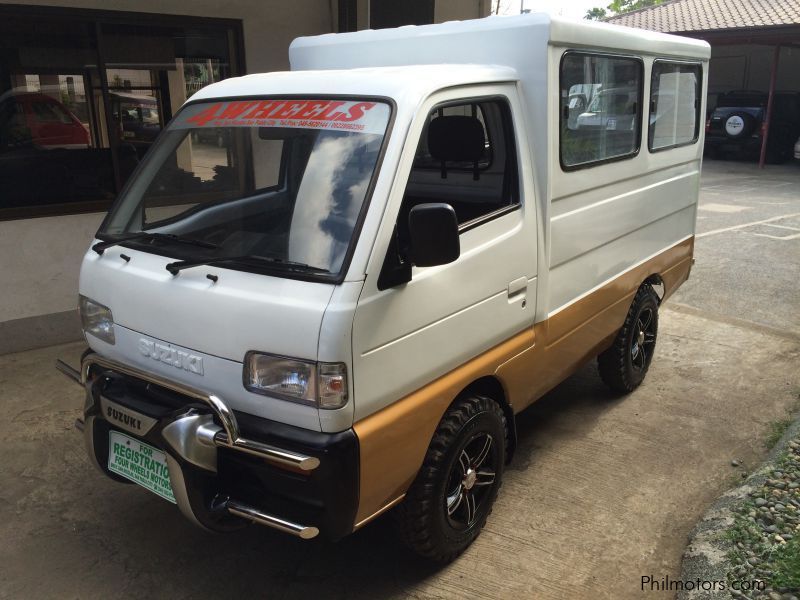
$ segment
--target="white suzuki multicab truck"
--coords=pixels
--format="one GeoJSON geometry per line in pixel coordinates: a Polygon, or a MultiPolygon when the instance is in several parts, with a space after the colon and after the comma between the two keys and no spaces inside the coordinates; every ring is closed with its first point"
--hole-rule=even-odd
{"type": "Polygon", "coordinates": [[[167,126],[111,209],[84,258],[80,278],[80,312],[88,345],[79,371],[59,365],[87,388],[83,427],[89,457],[111,479],[136,482],[176,504],[185,517],[210,530],[227,531],[254,522],[304,538],[341,538],[393,508],[401,536],[416,552],[438,561],[452,560],[474,540],[486,522],[516,444],[515,415],[596,356],[602,380],[621,394],[641,384],[655,352],[659,305],[689,276],[699,185],[709,48],[705,42],[602,24],[570,22],[536,14],[296,39],[290,47],[291,72],[250,75],[210,85],[194,95],[167,126]]]}

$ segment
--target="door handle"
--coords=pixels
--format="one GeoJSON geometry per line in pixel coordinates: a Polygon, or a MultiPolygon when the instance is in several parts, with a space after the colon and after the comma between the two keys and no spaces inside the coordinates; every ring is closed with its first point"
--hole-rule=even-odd
{"type": "Polygon", "coordinates": [[[528,281],[526,277],[523,277],[516,279],[508,284],[508,297],[509,301],[513,301],[524,298],[526,294],[528,281]]]}

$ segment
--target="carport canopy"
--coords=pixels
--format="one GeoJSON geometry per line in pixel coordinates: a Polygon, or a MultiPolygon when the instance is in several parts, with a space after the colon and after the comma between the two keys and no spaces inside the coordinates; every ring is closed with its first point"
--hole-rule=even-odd
{"type": "Polygon", "coordinates": [[[765,164],[770,122],[772,117],[778,70],[782,48],[800,48],[800,0],[766,0],[759,2],[748,0],[677,0],[611,17],[607,21],[615,24],[646,29],[701,39],[710,43],[712,47],[739,45],[753,45],[768,46],[773,48],[770,72],[767,104],[765,117],[762,123],[762,132],[759,165],[762,169],[765,164]]]}

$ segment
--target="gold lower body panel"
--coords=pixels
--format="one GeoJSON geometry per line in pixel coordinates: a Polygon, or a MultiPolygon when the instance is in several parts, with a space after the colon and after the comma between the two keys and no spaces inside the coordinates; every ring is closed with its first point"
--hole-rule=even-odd
{"type": "Polygon", "coordinates": [[[462,390],[477,379],[487,376],[496,377],[504,388],[507,400],[515,413],[524,409],[607,347],[623,323],[633,297],[643,281],[656,274],[663,281],[665,300],[687,278],[691,267],[694,241],[692,236],[623,274],[530,328],[525,330],[389,406],[355,423],[354,428],[360,444],[360,501],[355,523],[360,527],[398,501],[408,489],[421,465],[431,439],[445,411],[462,390]]]}

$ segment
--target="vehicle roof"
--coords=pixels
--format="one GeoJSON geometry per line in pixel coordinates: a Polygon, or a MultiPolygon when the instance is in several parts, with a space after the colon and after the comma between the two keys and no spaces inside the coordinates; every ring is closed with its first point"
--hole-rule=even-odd
{"type": "Polygon", "coordinates": [[[250,75],[229,79],[207,86],[192,96],[192,101],[213,98],[274,95],[320,96],[327,92],[345,96],[375,96],[406,100],[419,99],[438,89],[468,84],[518,80],[521,72],[532,82],[538,82],[542,44],[560,44],[575,48],[591,47],[640,53],[705,58],[710,55],[710,47],[705,41],[618,26],[559,19],[541,13],[509,17],[495,17],[422,26],[407,26],[391,29],[371,30],[297,38],[292,42],[289,52],[292,71],[250,75]],[[540,57],[532,62],[533,55],[540,57]]]}
{"type": "Polygon", "coordinates": [[[4,100],[8,98],[21,99],[41,99],[60,104],[60,101],[45,93],[34,91],[19,91],[11,90],[0,96],[0,100],[4,100]]]}
{"type": "Polygon", "coordinates": [[[517,68],[526,61],[526,54],[538,52],[544,43],[575,48],[592,48],[649,55],[664,55],[708,60],[711,46],[705,41],[657,32],[583,20],[575,21],[553,17],[543,12],[511,16],[491,16],[486,18],[418,26],[406,26],[390,29],[370,30],[296,38],[289,47],[290,62],[293,70],[350,68],[382,65],[446,63],[468,63],[501,64],[517,68]]]}
{"type": "Polygon", "coordinates": [[[205,87],[191,97],[191,101],[229,97],[297,95],[311,97],[331,95],[362,97],[366,96],[390,98],[396,100],[419,101],[437,89],[479,83],[513,81],[517,79],[516,71],[509,67],[488,65],[440,64],[434,65],[397,66],[333,70],[288,71],[248,75],[224,80],[205,87]]]}

